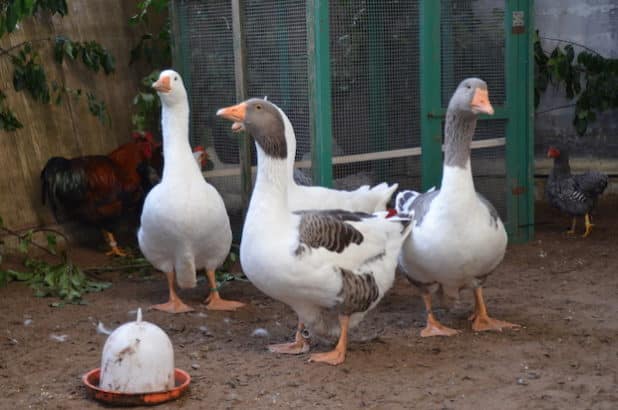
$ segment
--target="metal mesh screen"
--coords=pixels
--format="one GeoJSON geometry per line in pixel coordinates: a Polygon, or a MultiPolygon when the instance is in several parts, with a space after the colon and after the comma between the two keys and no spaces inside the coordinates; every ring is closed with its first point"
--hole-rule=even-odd
{"type": "Polygon", "coordinates": [[[332,77],[333,157],[344,157],[344,164],[334,165],[334,187],[352,189],[364,184],[371,184],[384,181],[399,182],[402,188],[418,187],[420,183],[420,156],[409,156],[376,160],[375,153],[420,146],[419,47],[419,17],[418,2],[368,1],[330,1],[330,44],[332,77]],[[345,159],[346,155],[364,155],[345,159]]]}
{"type": "Polygon", "coordinates": [[[505,69],[505,57],[504,0],[441,0],[441,30],[442,102],[445,107],[459,82],[468,77],[479,77],[487,82],[493,105],[503,105],[506,98],[505,69]]]}
{"type": "MultiPolygon", "coordinates": [[[[305,0],[290,0],[285,2],[274,0],[248,0],[246,4],[246,39],[248,74],[248,94],[254,97],[267,97],[285,112],[293,125],[297,140],[296,159],[311,160],[310,120],[309,112],[307,68],[306,14],[305,0]]],[[[311,177],[311,169],[306,168],[301,171],[311,177]]]]}
{"type": "Polygon", "coordinates": [[[192,144],[206,147],[213,168],[207,174],[208,181],[216,187],[225,201],[235,235],[240,232],[242,220],[242,208],[240,194],[239,155],[237,138],[232,135],[229,122],[216,118],[216,109],[236,103],[235,90],[231,3],[226,0],[211,1],[185,0],[176,2],[180,43],[178,46],[182,60],[179,65],[186,68],[183,74],[189,94],[191,113],[190,129],[192,144]]]}
{"type": "MultiPolygon", "coordinates": [[[[441,0],[441,57],[442,103],[445,108],[457,86],[463,79],[470,77],[479,77],[487,82],[491,101],[494,106],[504,105],[506,100],[505,63],[504,0],[441,0]]],[[[473,144],[471,159],[473,175],[476,189],[491,201],[499,212],[502,219],[507,221],[506,202],[507,198],[506,185],[506,159],[505,152],[506,120],[487,120],[478,122],[473,144]]]]}

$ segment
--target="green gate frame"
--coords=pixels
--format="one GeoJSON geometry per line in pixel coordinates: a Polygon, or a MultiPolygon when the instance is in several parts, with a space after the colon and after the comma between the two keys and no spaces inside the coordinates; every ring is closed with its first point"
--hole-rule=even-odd
{"type": "MultiPolygon", "coordinates": [[[[506,100],[504,106],[497,106],[494,117],[481,117],[488,120],[506,120],[507,231],[512,242],[524,242],[532,239],[534,234],[534,169],[533,140],[534,136],[533,81],[534,66],[532,40],[534,0],[504,0],[505,8],[504,26],[506,42],[506,100]],[[513,12],[523,12],[524,22],[523,30],[513,30],[513,12]]],[[[324,186],[332,186],[333,173],[332,158],[332,110],[329,4],[329,0],[306,0],[306,15],[310,125],[312,147],[312,168],[315,183],[324,186]]],[[[422,188],[427,189],[440,184],[442,163],[442,134],[441,123],[446,111],[441,102],[441,0],[420,0],[420,70],[421,158],[422,188]]],[[[246,99],[247,66],[244,39],[244,0],[231,0],[233,17],[236,93],[239,100],[246,99]]],[[[370,42],[370,72],[377,76],[383,74],[384,58],[380,45],[381,34],[379,18],[380,4],[378,0],[368,0],[368,7],[371,11],[370,42]]],[[[187,59],[185,47],[181,46],[187,38],[179,8],[179,1],[170,4],[174,36],[174,60],[190,89],[191,83],[190,72],[185,65],[187,59]]],[[[243,203],[248,204],[251,187],[250,147],[246,143],[241,146],[241,191],[243,203]]],[[[380,149],[379,130],[374,123],[372,127],[372,145],[380,149]]],[[[380,93],[377,82],[371,84],[371,96],[375,99],[380,93]]]]}
{"type": "MultiPolygon", "coordinates": [[[[505,0],[505,16],[504,25],[506,41],[506,105],[496,107],[494,116],[482,116],[481,119],[492,120],[507,120],[506,133],[507,224],[510,241],[519,243],[531,240],[534,234],[534,167],[533,144],[534,131],[532,34],[533,26],[533,0],[505,0]],[[524,30],[514,30],[513,25],[514,12],[523,12],[524,20],[524,30]]],[[[439,185],[441,180],[442,160],[442,120],[445,116],[446,110],[441,101],[441,2],[434,0],[421,0],[420,16],[421,65],[420,69],[421,85],[421,146],[422,150],[421,163],[423,190],[439,185]]]]}

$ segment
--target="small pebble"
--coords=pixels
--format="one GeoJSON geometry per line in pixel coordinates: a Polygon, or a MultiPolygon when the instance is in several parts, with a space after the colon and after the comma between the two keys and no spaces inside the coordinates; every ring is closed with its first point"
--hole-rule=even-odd
{"type": "Polygon", "coordinates": [[[269,333],[266,329],[262,328],[257,328],[252,332],[252,336],[257,337],[269,337],[269,333]]]}
{"type": "Polygon", "coordinates": [[[25,326],[30,326],[28,325],[32,324],[33,320],[31,319],[26,319],[26,321],[25,319],[23,323],[24,325],[25,326]]]}
{"type": "Polygon", "coordinates": [[[200,368],[199,364],[195,363],[194,362],[191,366],[192,369],[196,370],[200,368]]]}
{"type": "Polygon", "coordinates": [[[233,392],[230,392],[230,393],[226,395],[225,400],[228,401],[233,401],[240,400],[240,396],[237,394],[233,392]]]}
{"type": "Polygon", "coordinates": [[[527,378],[533,380],[539,379],[541,375],[535,372],[530,372],[527,374],[527,378]]]}
{"type": "Polygon", "coordinates": [[[528,385],[528,381],[527,381],[524,379],[520,377],[521,378],[517,378],[517,384],[520,385],[528,385]]]}
{"type": "Polygon", "coordinates": [[[68,335],[64,334],[62,335],[50,334],[50,338],[56,341],[60,342],[64,342],[68,339],[68,335]]]}

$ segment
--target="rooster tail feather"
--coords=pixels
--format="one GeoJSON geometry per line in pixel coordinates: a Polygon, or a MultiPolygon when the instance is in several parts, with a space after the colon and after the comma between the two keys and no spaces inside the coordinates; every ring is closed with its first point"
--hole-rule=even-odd
{"type": "Polygon", "coordinates": [[[44,205],[48,201],[55,216],[59,208],[68,206],[82,200],[88,187],[85,172],[81,167],[74,168],[70,160],[60,157],[53,157],[47,162],[40,175],[42,186],[42,201],[44,205]]]}

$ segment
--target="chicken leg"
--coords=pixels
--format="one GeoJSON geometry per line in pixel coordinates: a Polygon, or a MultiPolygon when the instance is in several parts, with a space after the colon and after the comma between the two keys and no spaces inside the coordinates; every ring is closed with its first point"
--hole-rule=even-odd
{"type": "Polygon", "coordinates": [[[150,309],[158,310],[170,313],[181,313],[193,311],[194,309],[184,303],[178,296],[175,290],[175,272],[165,272],[168,281],[169,293],[169,301],[165,303],[151,306],[150,309]]]}
{"type": "Polygon", "coordinates": [[[576,217],[574,217],[573,216],[572,221],[571,229],[566,232],[566,233],[570,235],[575,234],[576,223],[577,221],[576,217]]]}
{"type": "Polygon", "coordinates": [[[268,346],[269,350],[274,353],[285,354],[300,354],[308,352],[310,348],[310,342],[309,338],[304,336],[303,332],[305,328],[303,323],[299,321],[296,333],[294,342],[278,344],[272,344],[268,346]]]}
{"type": "Polygon", "coordinates": [[[340,315],[339,318],[341,333],[337,344],[333,351],[322,353],[315,353],[310,356],[309,362],[320,362],[332,365],[338,365],[344,362],[347,350],[348,334],[349,323],[350,317],[347,315],[340,315]]]}
{"type": "Polygon", "coordinates": [[[427,315],[427,324],[425,328],[421,331],[421,337],[442,336],[452,336],[460,333],[460,331],[445,326],[440,323],[434,316],[432,311],[431,296],[430,292],[423,292],[423,299],[425,304],[427,315]]]}
{"type": "Polygon", "coordinates": [[[113,234],[113,233],[110,232],[106,230],[102,230],[102,232],[106,241],[110,247],[110,251],[106,252],[107,257],[108,256],[117,256],[124,257],[128,255],[125,251],[118,247],[118,245],[113,234]]]}
{"type": "Polygon", "coordinates": [[[474,331],[500,331],[504,328],[519,328],[520,325],[507,322],[491,318],[488,315],[485,303],[483,299],[482,288],[478,287],[474,289],[475,303],[475,310],[469,319],[473,321],[472,327],[474,331]]]}
{"type": "Polygon", "coordinates": [[[585,238],[589,236],[592,231],[592,229],[594,226],[594,224],[592,223],[590,215],[587,213],[586,213],[584,219],[585,217],[585,232],[582,236],[582,238],[585,238]]]}
{"type": "Polygon", "coordinates": [[[243,302],[225,300],[221,298],[219,293],[214,270],[207,270],[207,276],[210,288],[210,293],[204,302],[208,305],[205,307],[209,310],[213,310],[232,311],[245,306],[243,302]]]}

